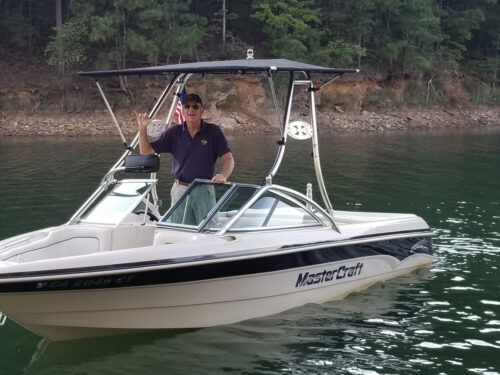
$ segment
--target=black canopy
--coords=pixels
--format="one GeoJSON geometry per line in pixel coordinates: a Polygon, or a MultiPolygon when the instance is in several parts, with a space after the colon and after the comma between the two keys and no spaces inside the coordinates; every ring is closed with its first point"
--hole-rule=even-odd
{"type": "Polygon", "coordinates": [[[171,73],[210,73],[217,74],[254,73],[274,71],[286,71],[293,72],[298,71],[320,73],[332,73],[337,74],[358,72],[354,69],[339,69],[308,64],[282,59],[245,59],[241,60],[217,61],[177,64],[132,69],[80,72],[78,75],[94,77],[105,77],[121,75],[159,75],[171,73]]]}

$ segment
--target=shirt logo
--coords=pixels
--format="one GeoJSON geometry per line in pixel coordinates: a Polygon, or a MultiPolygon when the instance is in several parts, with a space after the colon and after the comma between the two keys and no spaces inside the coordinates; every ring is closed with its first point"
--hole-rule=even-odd
{"type": "Polygon", "coordinates": [[[202,145],[205,145],[209,142],[205,139],[202,139],[201,142],[202,145]]]}

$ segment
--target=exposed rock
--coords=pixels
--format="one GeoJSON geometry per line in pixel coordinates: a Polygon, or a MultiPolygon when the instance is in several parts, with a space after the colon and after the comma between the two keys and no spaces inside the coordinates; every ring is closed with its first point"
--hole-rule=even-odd
{"type": "Polygon", "coordinates": [[[485,127],[494,126],[500,126],[500,108],[478,107],[473,109],[464,109],[456,110],[457,115],[451,116],[438,109],[419,109],[395,110],[386,114],[371,112],[364,110],[360,114],[352,113],[334,114],[320,113],[318,117],[319,126],[325,126],[332,129],[342,131],[368,131],[401,130],[431,128],[485,127]]]}
{"type": "MultiPolygon", "coordinates": [[[[440,77],[445,107],[401,109],[405,93],[410,86],[420,87],[425,95],[426,84],[405,79],[387,81],[383,74],[353,75],[348,79],[339,79],[334,84],[323,86],[316,96],[319,127],[344,132],[373,131],[389,131],[428,128],[485,127],[500,126],[500,107],[471,106],[471,98],[462,82],[453,75],[444,72],[440,77]],[[370,108],[383,108],[377,112],[370,108]]],[[[20,67],[0,58],[0,69],[3,73],[0,77],[0,136],[21,135],[116,135],[117,131],[100,98],[96,98],[96,90],[92,81],[85,78],[75,78],[72,86],[67,88],[65,99],[61,104],[61,81],[51,69],[37,65],[20,67]]],[[[220,125],[226,133],[254,133],[274,131],[277,127],[277,115],[272,108],[267,80],[248,75],[229,80],[216,78],[193,79],[188,82],[188,91],[200,93],[205,103],[204,119],[220,125]]],[[[132,99],[126,94],[110,87],[107,93],[112,108],[123,108],[130,106],[129,110],[117,110],[115,113],[123,133],[130,137],[137,132],[136,119],[132,112],[132,99]]],[[[164,87],[161,80],[145,81],[141,78],[130,76],[129,83],[134,92],[133,106],[144,109],[150,105],[151,98],[157,97],[164,87]]],[[[291,120],[308,120],[309,107],[303,104],[296,104],[291,120]]],[[[308,95],[306,91],[297,90],[294,95],[304,97],[308,95]]],[[[282,101],[284,96],[277,91],[277,100],[282,101]]]]}
{"type": "MultiPolygon", "coordinates": [[[[318,126],[336,131],[348,132],[371,131],[388,131],[429,128],[487,127],[500,126],[500,107],[488,107],[484,106],[448,108],[423,108],[395,109],[388,107],[382,112],[375,112],[361,107],[363,92],[371,89],[374,84],[360,83],[353,90],[352,83],[339,82],[340,89],[345,91],[356,104],[328,102],[325,92],[318,96],[318,126]]],[[[195,85],[190,88],[191,92],[200,92],[207,102],[203,116],[207,121],[220,125],[226,134],[259,133],[274,131],[277,127],[277,116],[269,101],[261,100],[266,94],[260,82],[254,79],[246,79],[227,87],[216,87],[219,91],[203,92],[202,88],[195,85]]],[[[103,110],[86,110],[67,112],[33,111],[31,106],[27,106],[22,110],[8,110],[0,111],[0,136],[51,135],[77,136],[82,135],[116,135],[117,131],[111,117],[102,104],[103,110]]],[[[115,110],[115,115],[124,134],[129,137],[135,135],[137,128],[135,116],[130,108],[129,110],[115,110]]],[[[309,122],[307,105],[295,106],[290,121],[299,119],[309,122]]],[[[29,91],[30,99],[36,93],[29,91]]],[[[218,81],[212,84],[217,86],[218,81]]],[[[9,95],[15,95],[9,91],[9,95]]]]}

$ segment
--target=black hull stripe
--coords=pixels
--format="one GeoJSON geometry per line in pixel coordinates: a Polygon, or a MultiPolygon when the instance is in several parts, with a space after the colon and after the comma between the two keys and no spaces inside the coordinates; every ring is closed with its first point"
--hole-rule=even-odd
{"type": "Polygon", "coordinates": [[[39,275],[41,281],[20,282],[13,279],[11,283],[0,283],[0,293],[19,292],[27,292],[63,290],[81,290],[167,284],[214,279],[227,277],[248,275],[271,272],[317,265],[339,261],[353,261],[357,258],[381,255],[386,255],[394,257],[400,261],[414,254],[433,254],[431,237],[423,236],[367,243],[338,246],[332,246],[289,253],[253,258],[209,263],[194,265],[187,263],[182,267],[160,269],[138,270],[117,274],[76,278],[65,275],[53,280],[43,281],[43,275],[39,275]]]}
{"type": "MultiPolygon", "coordinates": [[[[9,274],[0,274],[0,280],[20,278],[55,276],[63,276],[76,275],[86,273],[102,273],[118,271],[129,272],[133,270],[144,268],[175,265],[213,260],[225,261],[231,261],[231,258],[237,258],[253,254],[246,251],[237,251],[234,252],[175,258],[168,258],[151,261],[128,263],[109,264],[101,266],[95,266],[72,268],[11,273],[9,274]]],[[[340,241],[320,241],[281,246],[280,248],[261,252],[262,257],[270,256],[282,250],[310,251],[312,247],[334,247],[341,248],[347,242],[364,238],[371,239],[373,243],[377,237],[384,237],[404,234],[409,232],[405,231],[401,232],[385,233],[378,236],[360,236],[354,237],[340,241]]],[[[409,238],[418,237],[430,237],[434,234],[428,230],[422,230],[420,231],[412,231],[413,236],[409,236],[409,238]]],[[[377,242],[387,242],[385,239],[377,242]]]]}

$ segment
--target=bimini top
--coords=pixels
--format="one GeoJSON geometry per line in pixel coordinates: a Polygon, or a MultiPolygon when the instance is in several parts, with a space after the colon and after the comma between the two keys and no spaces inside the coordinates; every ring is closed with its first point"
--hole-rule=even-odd
{"type": "Polygon", "coordinates": [[[201,73],[224,74],[234,74],[257,73],[277,71],[299,72],[330,73],[338,74],[359,72],[357,69],[340,69],[307,64],[284,59],[244,59],[240,60],[234,60],[203,62],[176,64],[132,69],[79,72],[78,74],[83,76],[98,77],[107,77],[121,75],[162,75],[172,73],[201,73]]]}

